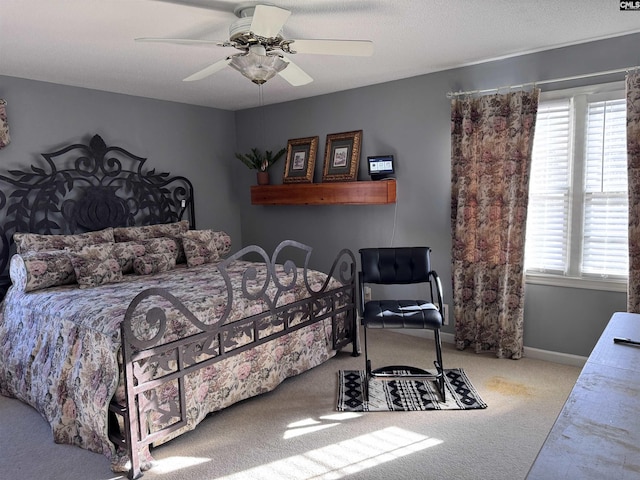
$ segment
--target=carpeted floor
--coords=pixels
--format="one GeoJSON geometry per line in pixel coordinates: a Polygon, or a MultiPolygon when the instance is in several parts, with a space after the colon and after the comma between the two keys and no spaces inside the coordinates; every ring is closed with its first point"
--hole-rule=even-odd
{"type": "MultiPolygon", "coordinates": [[[[429,479],[523,479],[564,403],[579,373],[579,368],[525,358],[517,361],[496,359],[492,354],[477,355],[468,351],[460,352],[444,344],[444,368],[463,368],[488,408],[462,411],[338,412],[336,406],[339,370],[358,370],[364,367],[364,357],[355,358],[345,352],[321,366],[283,383],[275,391],[243,402],[209,417],[195,430],[152,450],[158,464],[144,475],[144,480],[221,479],[336,479],[340,478],[378,480],[414,478],[429,479]]],[[[0,396],[0,478],[66,480],[111,480],[125,478],[110,472],[107,458],[72,446],[54,444],[48,425],[36,411],[16,400],[0,396]]],[[[431,363],[433,342],[410,336],[385,332],[384,338],[371,332],[375,364],[390,364],[398,362],[398,352],[402,352],[402,362],[418,366],[431,363]]]]}

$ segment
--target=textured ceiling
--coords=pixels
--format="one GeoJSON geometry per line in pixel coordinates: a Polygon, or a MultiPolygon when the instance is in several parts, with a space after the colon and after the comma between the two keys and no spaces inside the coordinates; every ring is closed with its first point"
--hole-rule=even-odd
{"type": "MultiPolygon", "coordinates": [[[[284,37],[291,39],[353,39],[374,41],[373,57],[348,57],[304,54],[291,55],[292,60],[315,80],[310,84],[294,88],[278,76],[263,85],[263,104],[277,103],[404,78],[499,58],[631,33],[640,32],[640,11],[619,11],[619,1],[609,0],[562,1],[558,0],[516,1],[510,0],[307,0],[271,0],[272,4],[292,11],[283,31],[284,37]]],[[[205,79],[195,82],[182,82],[183,78],[235,52],[233,48],[133,42],[136,37],[175,37],[227,41],[229,25],[236,19],[232,9],[242,2],[211,0],[0,0],[0,75],[4,75],[230,110],[243,109],[259,105],[259,88],[229,67],[205,79]]]]}

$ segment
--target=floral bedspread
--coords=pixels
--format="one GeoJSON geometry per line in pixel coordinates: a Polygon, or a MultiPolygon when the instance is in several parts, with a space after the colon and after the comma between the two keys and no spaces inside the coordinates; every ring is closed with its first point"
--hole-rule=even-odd
{"type": "MultiPolygon", "coordinates": [[[[148,288],[157,287],[166,289],[175,296],[195,315],[204,318],[226,300],[226,287],[216,266],[210,264],[192,268],[181,268],[151,276],[125,276],[124,282],[81,290],[75,284],[24,293],[11,287],[0,309],[0,394],[17,398],[33,406],[51,425],[55,442],[73,444],[105,455],[111,459],[114,469],[121,469],[116,464],[122,459],[107,436],[108,405],[113,396],[121,398],[122,390],[118,357],[121,347],[119,326],[129,304],[135,295],[148,288]]],[[[241,400],[273,389],[286,378],[310,369],[332,357],[331,320],[327,319],[220,361],[187,378],[188,425],[172,436],[195,427],[209,412],[221,409],[241,400]]],[[[266,310],[260,303],[244,301],[236,306],[226,323],[266,310]]],[[[298,287],[284,294],[277,304],[285,304],[308,296],[300,269],[298,287]]],[[[235,292],[240,290],[241,273],[246,270],[247,262],[237,261],[229,269],[235,292]]],[[[324,273],[309,271],[310,286],[318,291],[327,277],[324,273]]],[[[173,320],[177,329],[181,328],[178,321],[173,320]]],[[[265,272],[260,269],[258,279],[265,272]]]]}

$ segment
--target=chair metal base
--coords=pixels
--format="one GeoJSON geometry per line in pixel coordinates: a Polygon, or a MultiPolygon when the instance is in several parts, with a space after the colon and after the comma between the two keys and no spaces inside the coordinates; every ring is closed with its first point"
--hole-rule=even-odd
{"type": "Polygon", "coordinates": [[[385,366],[372,370],[371,361],[366,359],[366,384],[364,393],[366,401],[369,401],[369,383],[371,379],[378,379],[382,381],[401,380],[432,380],[436,385],[437,390],[442,402],[446,401],[444,376],[444,372],[440,364],[436,361],[433,362],[437,373],[431,373],[423,369],[417,367],[401,365],[385,366]]]}
{"type": "Polygon", "coordinates": [[[411,366],[401,365],[395,365],[382,367],[369,371],[368,373],[370,377],[392,379],[399,379],[407,377],[416,378],[414,377],[427,378],[433,378],[436,376],[423,369],[411,366]],[[404,373],[397,373],[399,372],[406,372],[404,373]]]}

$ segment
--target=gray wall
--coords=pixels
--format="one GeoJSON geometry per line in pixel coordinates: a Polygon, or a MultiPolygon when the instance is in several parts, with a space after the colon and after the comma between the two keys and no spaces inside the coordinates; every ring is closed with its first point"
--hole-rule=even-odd
{"type": "Polygon", "coordinates": [[[94,134],[99,134],[108,146],[120,146],[136,155],[147,158],[146,167],[188,177],[194,184],[197,227],[225,230],[240,244],[240,210],[232,200],[231,186],[229,182],[235,139],[234,112],[160,101],[8,77],[0,75],[0,97],[8,100],[7,112],[12,143],[0,151],[0,171],[27,166],[42,160],[40,153],[52,152],[69,144],[88,142],[94,134]]]}
{"type": "MultiPolygon", "coordinates": [[[[432,246],[434,266],[443,280],[446,302],[451,304],[450,163],[450,103],[445,94],[450,91],[492,88],[616,69],[640,64],[639,34],[507,59],[319,97],[238,112],[236,118],[237,150],[244,152],[255,146],[272,150],[286,145],[288,139],[319,135],[320,143],[314,181],[321,181],[326,134],[363,129],[363,140],[359,179],[366,180],[366,155],[392,153],[397,159],[398,204],[382,206],[250,206],[249,186],[255,183],[255,174],[237,162],[233,179],[236,202],[241,206],[243,240],[245,244],[258,243],[271,250],[281,239],[292,238],[314,246],[313,256],[316,266],[330,265],[333,255],[346,246],[354,251],[367,246],[389,246],[393,235],[395,246],[423,244],[432,246]]],[[[626,310],[626,302],[624,293],[527,285],[525,304],[525,346],[583,356],[588,355],[613,312],[626,310]]],[[[543,91],[623,79],[620,75],[542,86],[543,91]]],[[[271,170],[272,183],[281,183],[284,161],[271,170]]],[[[454,332],[452,324],[443,330],[454,332]]]]}

